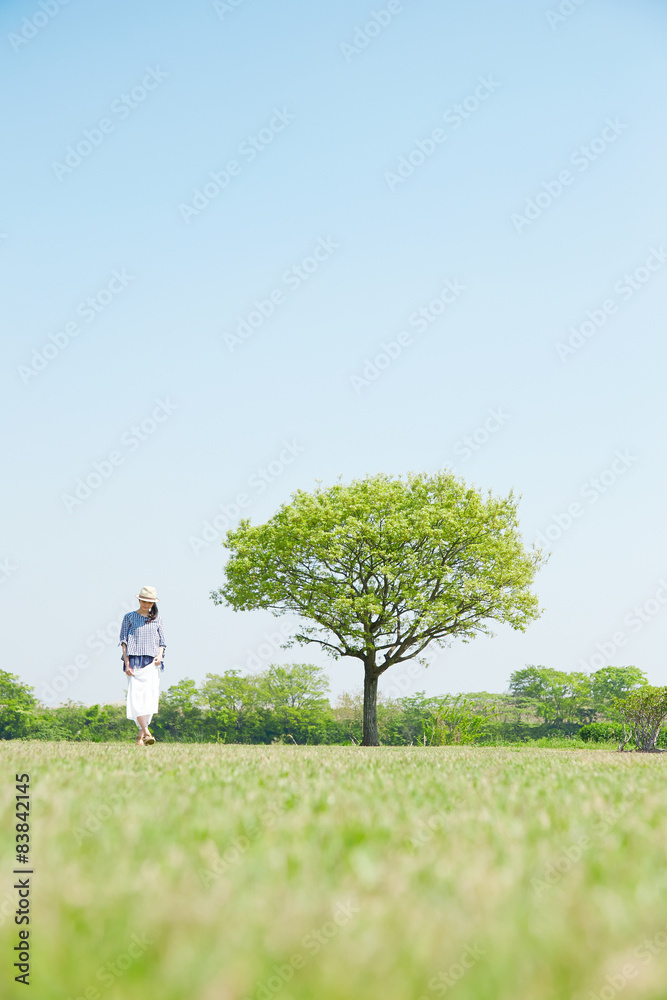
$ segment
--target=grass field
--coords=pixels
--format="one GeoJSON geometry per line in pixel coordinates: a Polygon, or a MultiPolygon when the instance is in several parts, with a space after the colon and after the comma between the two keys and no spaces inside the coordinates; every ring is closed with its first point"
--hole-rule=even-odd
{"type": "Polygon", "coordinates": [[[243,1000],[351,1000],[431,1000],[448,995],[460,1000],[610,1000],[615,997],[664,1000],[667,993],[667,762],[662,755],[617,754],[610,751],[489,748],[397,748],[158,745],[140,750],[122,745],[7,742],[0,749],[4,761],[2,873],[2,996],[31,996],[36,1000],[243,1000]],[[31,904],[31,989],[14,983],[10,954],[19,937],[13,919],[17,893],[12,889],[14,774],[25,771],[31,776],[34,883],[31,904]]]}

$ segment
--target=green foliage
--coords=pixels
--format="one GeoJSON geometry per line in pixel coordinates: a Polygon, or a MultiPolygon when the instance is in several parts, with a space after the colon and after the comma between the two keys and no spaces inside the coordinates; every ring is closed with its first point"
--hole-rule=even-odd
{"type": "Polygon", "coordinates": [[[577,672],[569,673],[542,666],[529,665],[513,673],[510,678],[509,692],[525,707],[533,706],[535,712],[548,724],[557,725],[576,722],[593,723],[599,714],[619,720],[617,701],[624,698],[632,691],[647,684],[644,672],[633,666],[603,668],[590,675],[577,672]]]}
{"type": "Polygon", "coordinates": [[[553,734],[545,735],[533,738],[522,743],[522,748],[526,750],[541,748],[546,749],[571,750],[591,749],[591,744],[580,739],[576,733],[572,734],[553,734]]]}
{"type": "Polygon", "coordinates": [[[583,725],[579,731],[580,738],[585,742],[608,742],[623,740],[623,726],[617,723],[605,722],[595,722],[597,723],[583,725]]]}
{"type": "MultiPolygon", "coordinates": [[[[332,707],[328,699],[329,682],[325,671],[310,663],[270,665],[264,671],[243,677],[237,669],[218,674],[209,673],[200,685],[187,677],[161,693],[160,708],[151,725],[159,742],[265,744],[280,741],[291,744],[359,744],[363,742],[363,691],[341,694],[332,707]]],[[[541,691],[536,685],[551,673],[547,668],[530,667],[513,675],[512,687],[518,695],[482,692],[432,697],[421,691],[394,700],[380,696],[377,707],[378,742],[385,746],[454,745],[474,742],[488,746],[562,739],[568,747],[573,739],[604,740],[603,734],[613,730],[620,740],[623,731],[616,714],[606,713],[607,719],[582,727],[577,706],[562,715],[578,717],[578,721],[557,721],[541,708],[539,697],[524,698],[524,691],[546,697],[550,686],[544,683],[541,691]]],[[[66,740],[72,742],[132,742],[136,734],[134,725],[126,719],[125,704],[85,706],[71,701],[54,709],[37,704],[28,689],[8,674],[6,691],[18,697],[0,705],[0,739],[66,740]]],[[[658,735],[658,746],[667,741],[667,730],[658,735]]],[[[625,690],[634,677],[625,674],[625,690]]]]}
{"type": "Polygon", "coordinates": [[[34,711],[36,703],[33,693],[33,689],[22,683],[18,676],[5,671],[0,670],[0,739],[16,739],[28,736],[33,725],[34,711]]]}
{"type": "Polygon", "coordinates": [[[616,667],[608,666],[595,672],[591,677],[594,702],[597,710],[612,718],[620,720],[619,712],[616,704],[618,700],[626,698],[632,691],[647,686],[648,682],[644,672],[635,666],[616,667]]]}
{"type": "Polygon", "coordinates": [[[626,698],[617,700],[616,705],[624,725],[624,746],[632,740],[639,752],[651,752],[655,750],[661,726],[667,717],[667,687],[655,687],[647,685],[630,693],[626,698]]]}
{"type": "Polygon", "coordinates": [[[118,740],[123,741],[131,739],[133,734],[128,728],[124,704],[84,706],[78,703],[69,701],[62,706],[52,709],[41,710],[37,715],[34,730],[30,732],[29,737],[39,739],[65,739],[71,741],[105,742],[118,740]]]}
{"type": "Polygon", "coordinates": [[[230,553],[223,586],[210,594],[216,604],[226,604],[237,610],[265,609],[277,614],[288,612],[299,616],[305,624],[287,645],[317,643],[333,657],[352,656],[363,661],[365,680],[364,743],[377,743],[376,711],[377,679],[388,667],[419,655],[429,644],[446,645],[455,637],[467,642],[479,633],[491,634],[490,623],[501,622],[522,630],[539,615],[537,599],[529,589],[543,558],[539,550],[525,551],[519,531],[515,497],[485,497],[445,470],[431,476],[410,474],[406,481],[381,474],[309,493],[300,490],[265,523],[255,527],[245,518],[225,538],[230,553]]]}
{"type": "Polygon", "coordinates": [[[305,662],[286,666],[270,666],[267,671],[258,677],[259,687],[267,706],[276,710],[290,708],[317,708],[328,702],[329,681],[326,672],[321,668],[305,662]]]}
{"type": "Polygon", "coordinates": [[[487,726],[487,719],[480,715],[473,713],[465,696],[461,695],[451,698],[437,699],[438,704],[431,708],[423,722],[424,744],[431,746],[472,744],[478,740],[487,726]]]}
{"type": "Polygon", "coordinates": [[[33,689],[22,683],[17,675],[0,670],[0,706],[12,705],[18,708],[29,709],[36,705],[36,700],[33,694],[33,689]]]}
{"type": "Polygon", "coordinates": [[[31,710],[19,707],[13,704],[8,704],[0,706],[0,739],[19,739],[28,735],[32,726],[34,714],[31,710]]]}
{"type": "Polygon", "coordinates": [[[574,703],[575,679],[567,673],[542,666],[529,665],[523,669],[515,672],[511,675],[509,691],[514,697],[527,699],[537,703],[537,712],[548,722],[557,723],[570,720],[574,703]]]}
{"type": "MultiPolygon", "coordinates": [[[[30,728],[24,738],[31,740],[39,740],[47,742],[54,741],[71,741],[75,739],[72,735],[71,730],[60,721],[53,710],[46,710],[33,718],[30,728]]],[[[120,734],[116,739],[120,740],[123,738],[120,734]]],[[[108,739],[106,733],[104,741],[108,739]]],[[[82,732],[79,726],[78,733],[82,732]]],[[[79,735],[76,740],[82,739],[79,735]]],[[[82,711],[84,706],[79,706],[82,711]]]]}

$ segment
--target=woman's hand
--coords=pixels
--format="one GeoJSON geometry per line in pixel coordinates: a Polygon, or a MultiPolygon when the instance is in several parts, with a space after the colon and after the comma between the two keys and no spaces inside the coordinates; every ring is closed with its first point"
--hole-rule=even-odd
{"type": "Polygon", "coordinates": [[[155,656],[153,663],[157,666],[159,667],[161,665],[162,661],[161,657],[158,655],[159,656],[155,656]]]}
{"type": "Polygon", "coordinates": [[[128,660],[125,664],[125,673],[130,677],[134,676],[134,673],[129,664],[128,660]]]}

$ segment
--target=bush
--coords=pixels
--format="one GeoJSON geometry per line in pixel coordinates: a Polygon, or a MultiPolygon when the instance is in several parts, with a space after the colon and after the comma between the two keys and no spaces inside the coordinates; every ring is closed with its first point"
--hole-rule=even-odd
{"type": "Polygon", "coordinates": [[[630,693],[626,699],[617,701],[617,706],[627,732],[623,739],[623,746],[633,740],[638,752],[656,752],[658,737],[663,723],[667,717],[667,687],[658,687],[646,686],[630,693]]]}
{"type": "Polygon", "coordinates": [[[424,745],[437,746],[460,744],[472,744],[483,735],[487,725],[487,719],[472,712],[468,704],[468,700],[461,694],[453,698],[445,698],[437,699],[440,703],[429,712],[423,723],[424,745]]]}
{"type": "Polygon", "coordinates": [[[623,739],[623,724],[603,722],[598,722],[585,725],[580,728],[579,733],[580,738],[586,742],[606,742],[619,741],[623,739]]]}

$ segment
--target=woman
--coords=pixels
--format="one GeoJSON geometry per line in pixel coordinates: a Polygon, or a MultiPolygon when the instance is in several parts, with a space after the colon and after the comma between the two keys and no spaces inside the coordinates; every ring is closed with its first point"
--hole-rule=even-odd
{"type": "Polygon", "coordinates": [[[140,732],[136,743],[140,746],[155,744],[155,739],[147,728],[158,709],[159,695],[159,671],[164,669],[163,661],[166,644],[164,639],[162,618],[158,615],[156,588],[144,586],[136,596],[141,604],[139,610],[125,614],[121,626],[119,644],[122,648],[123,668],[129,679],[126,716],[135,720],[140,732]]]}

